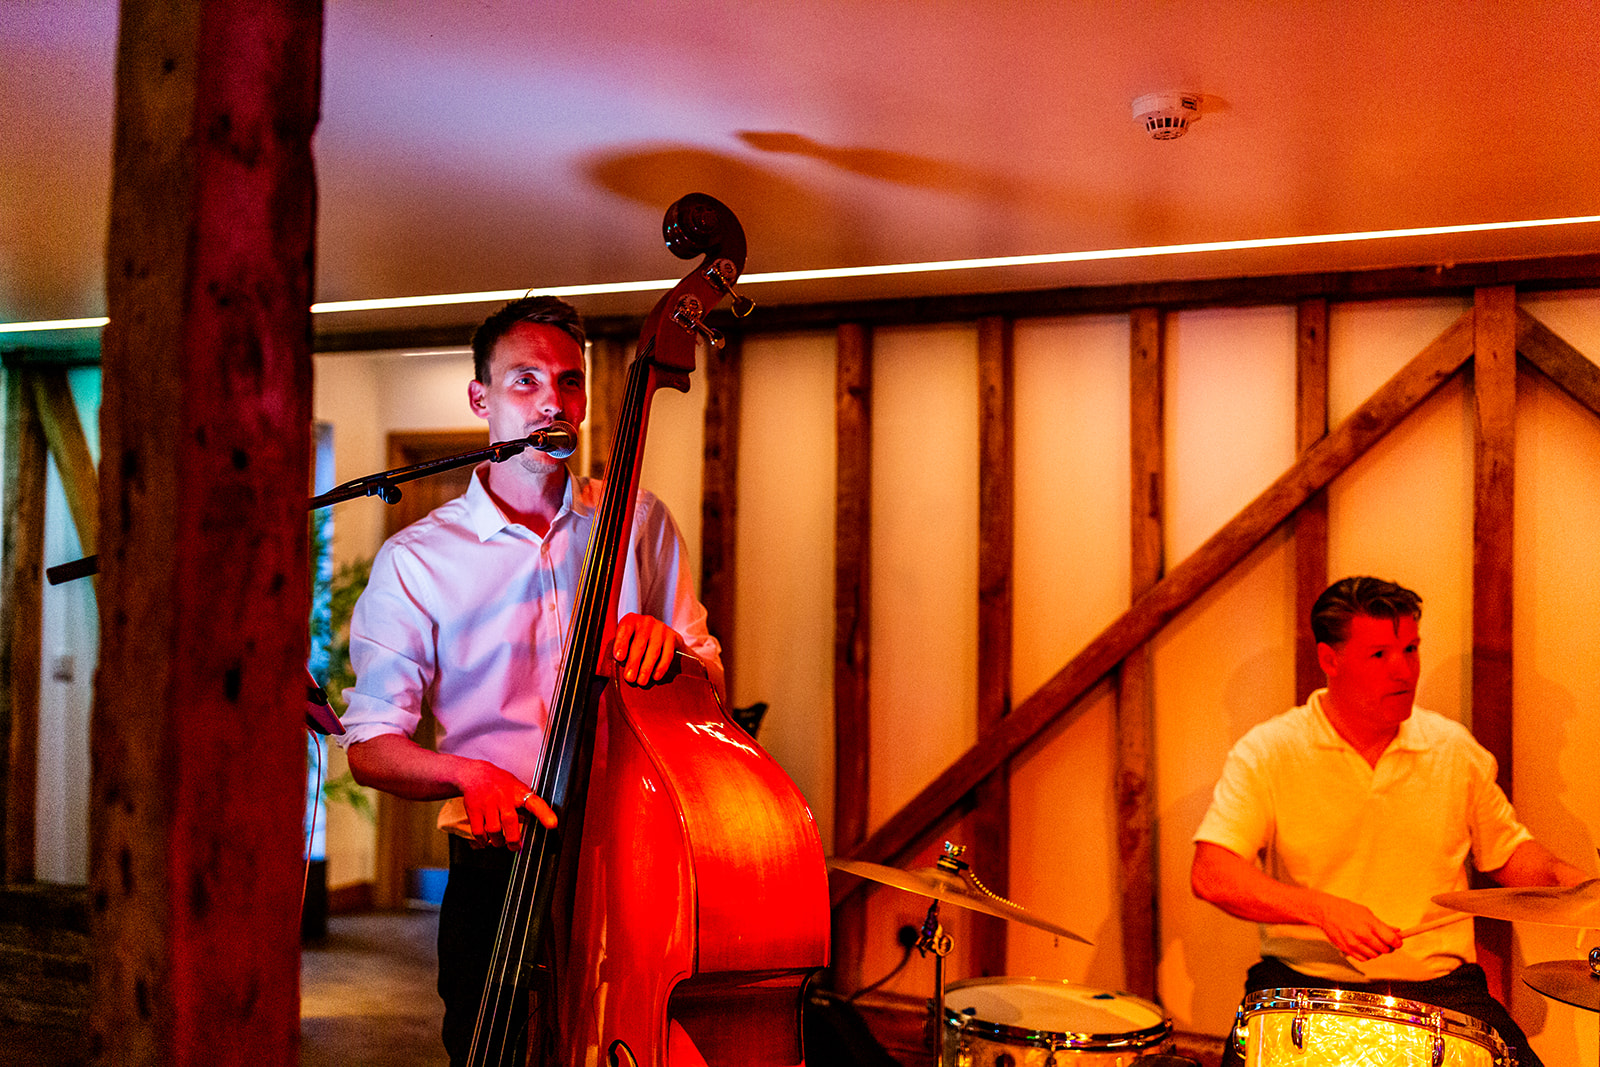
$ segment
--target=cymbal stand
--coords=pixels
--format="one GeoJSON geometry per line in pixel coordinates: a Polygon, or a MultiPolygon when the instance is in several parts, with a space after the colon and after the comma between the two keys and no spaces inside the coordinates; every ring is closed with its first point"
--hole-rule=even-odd
{"type": "Polygon", "coordinates": [[[953,939],[943,928],[938,919],[939,900],[934,900],[928,907],[915,947],[924,958],[931,952],[934,957],[935,994],[928,1023],[928,1033],[931,1037],[936,1054],[936,1067],[945,1067],[944,1043],[942,1039],[945,985],[944,976],[944,960],[953,947],[953,939]]]}

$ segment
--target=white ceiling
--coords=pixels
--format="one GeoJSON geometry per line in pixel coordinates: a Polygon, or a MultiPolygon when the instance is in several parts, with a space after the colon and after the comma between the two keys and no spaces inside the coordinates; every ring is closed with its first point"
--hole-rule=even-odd
{"type": "MultiPolygon", "coordinates": [[[[1600,5],[1593,0],[1277,0],[1042,2],[1035,0],[815,0],[612,2],[605,0],[327,0],[321,122],[315,145],[319,185],[317,294],[320,301],[668,278],[684,272],[659,238],[664,207],[688,190],[715,194],[739,214],[749,237],[748,273],[1600,215],[1600,127],[1593,104],[1600,85],[1600,5]],[[1204,93],[1204,115],[1182,139],[1156,142],[1132,120],[1132,99],[1167,88],[1204,93]]],[[[116,39],[114,0],[5,0],[0,39],[0,322],[100,315],[116,39]]],[[[821,282],[752,285],[747,294],[763,304],[1278,273],[1600,252],[1600,223],[1575,226],[821,282]]],[[[318,329],[477,320],[484,307],[319,317],[318,329]]],[[[655,296],[576,300],[588,312],[642,311],[655,296]]]]}

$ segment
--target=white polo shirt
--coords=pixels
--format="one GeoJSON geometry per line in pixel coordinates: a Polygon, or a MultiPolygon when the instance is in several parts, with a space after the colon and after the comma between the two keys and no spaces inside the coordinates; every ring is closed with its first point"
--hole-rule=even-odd
{"type": "MultiPolygon", "coordinates": [[[[1314,888],[1364,904],[1382,921],[1403,929],[1452,913],[1430,902],[1436,894],[1468,889],[1467,858],[1485,872],[1504,866],[1517,846],[1531,838],[1496,782],[1496,761],[1457,721],[1416,707],[1374,767],[1335,731],[1321,707],[1327,690],[1318,690],[1305,705],[1268,720],[1246,733],[1229,753],[1211,805],[1194,837],[1258,861],[1269,876],[1288,885],[1314,888]]],[[[1308,975],[1353,981],[1422,980],[1439,977],[1476,958],[1472,922],[1463,921],[1408,938],[1401,949],[1362,963],[1344,959],[1316,926],[1261,924],[1261,953],[1308,975]]]]}
{"type": "MultiPolygon", "coordinates": [[[[353,610],[349,652],[358,683],[344,692],[350,706],[341,720],[347,732],[337,740],[346,747],[385,734],[414,734],[426,704],[437,718],[437,750],[492,762],[528,783],[536,771],[590,531],[604,485],[596,480],[569,478],[563,505],[543,538],[519,523],[508,522],[481,483],[488,464],[479,464],[466,492],[388,539],[375,558],[370,581],[353,610]]],[[[710,663],[720,659],[720,646],[707,630],[706,611],[694,595],[682,537],[664,504],[644,489],[636,496],[630,545],[619,589],[618,616],[635,611],[655,616],[677,631],[696,655],[710,663]]]]}

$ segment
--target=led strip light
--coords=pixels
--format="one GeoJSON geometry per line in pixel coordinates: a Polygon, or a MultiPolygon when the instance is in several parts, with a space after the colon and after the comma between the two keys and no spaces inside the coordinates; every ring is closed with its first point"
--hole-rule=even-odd
{"type": "MultiPolygon", "coordinates": [[[[1394,229],[1333,234],[1248,239],[1000,257],[744,274],[739,279],[740,285],[971,270],[1169,256],[1198,253],[1316,245],[1600,223],[1600,214],[1559,218],[1394,229]]],[[[315,314],[509,301],[529,294],[568,297],[669,290],[679,282],[674,279],[314,303],[310,310],[315,314]]],[[[109,319],[100,317],[0,324],[0,334],[104,327],[109,319]]]]}

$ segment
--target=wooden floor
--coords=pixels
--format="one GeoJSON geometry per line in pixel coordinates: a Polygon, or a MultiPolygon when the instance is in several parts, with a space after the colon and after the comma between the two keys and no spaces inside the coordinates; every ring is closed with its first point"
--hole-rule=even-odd
{"type": "Polygon", "coordinates": [[[327,939],[302,949],[301,984],[301,1066],[307,1067],[448,1067],[440,1038],[442,1007],[435,988],[437,913],[423,910],[329,916],[327,939]]]}
{"type": "MultiPolygon", "coordinates": [[[[302,949],[302,1067],[447,1067],[438,1032],[442,1011],[435,987],[436,912],[414,911],[329,916],[326,940],[302,949]]],[[[904,1011],[848,1010],[819,1003],[807,1015],[807,1042],[819,1054],[807,1056],[813,1067],[934,1067],[934,1056],[922,1045],[920,1020],[904,1011]]]]}
{"type": "MultiPolygon", "coordinates": [[[[303,946],[301,956],[301,1067],[448,1067],[438,1034],[443,1011],[435,989],[437,912],[419,909],[396,912],[331,915],[325,938],[303,946]]],[[[813,1067],[935,1067],[935,1056],[924,1034],[924,1009],[910,998],[869,998],[854,1006],[816,990],[809,996],[805,1019],[808,1063],[813,1067]]],[[[78,1067],[88,1061],[81,1026],[9,1031],[0,1025],[0,1067],[78,1067]]],[[[1203,1067],[1215,1067],[1221,1043],[1209,1038],[1186,1042],[1180,1034],[1177,1051],[1203,1067]]]]}
{"type": "MultiPolygon", "coordinates": [[[[302,951],[302,1067],[448,1067],[439,1038],[441,1007],[435,989],[436,912],[414,911],[331,916],[326,940],[302,951]]],[[[870,997],[854,1006],[814,991],[806,1012],[807,1061],[813,1067],[936,1067],[935,1056],[924,1035],[923,1014],[913,1000],[870,997]]],[[[1202,1067],[1216,1067],[1221,1041],[1178,1034],[1174,1051],[1202,1067]]]]}

